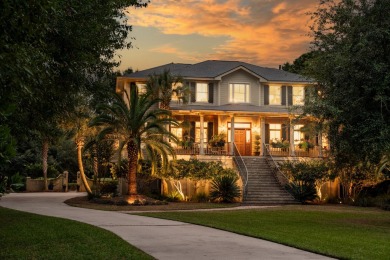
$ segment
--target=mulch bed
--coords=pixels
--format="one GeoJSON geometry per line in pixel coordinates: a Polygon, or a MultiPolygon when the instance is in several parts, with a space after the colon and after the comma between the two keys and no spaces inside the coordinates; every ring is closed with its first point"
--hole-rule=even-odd
{"type": "Polygon", "coordinates": [[[159,211],[182,210],[207,209],[214,208],[226,208],[240,206],[240,203],[230,204],[208,203],[186,202],[165,202],[152,199],[141,195],[141,197],[135,198],[131,198],[132,204],[134,199],[138,199],[140,203],[137,205],[130,205],[126,203],[129,198],[127,197],[101,198],[88,200],[88,196],[82,197],[77,197],[66,200],[65,203],[71,206],[78,207],[100,210],[113,211],[159,211]]]}

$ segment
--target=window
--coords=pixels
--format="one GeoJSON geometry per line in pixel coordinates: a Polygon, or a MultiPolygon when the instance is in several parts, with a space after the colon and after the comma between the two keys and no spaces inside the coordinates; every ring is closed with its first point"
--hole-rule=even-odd
{"type": "Polygon", "coordinates": [[[233,83],[235,84],[229,84],[230,102],[235,103],[248,103],[249,101],[249,84],[239,84],[233,83]]]}
{"type": "Polygon", "coordinates": [[[281,131],[282,127],[281,124],[269,124],[270,140],[270,142],[274,142],[281,141],[281,131]]]}
{"type": "Polygon", "coordinates": [[[299,144],[301,140],[305,139],[303,138],[305,137],[303,132],[301,132],[301,128],[305,125],[294,125],[294,144],[299,144]]]}
{"type": "Polygon", "coordinates": [[[178,101],[179,99],[179,98],[178,93],[179,95],[181,94],[176,92],[177,87],[178,88],[181,88],[182,87],[182,83],[176,83],[178,84],[173,84],[172,86],[172,90],[175,90],[172,93],[172,98],[171,96],[172,101],[178,101]]]}
{"type": "Polygon", "coordinates": [[[279,86],[270,86],[269,89],[269,104],[272,105],[281,105],[281,87],[279,86]]]}
{"type": "MultiPolygon", "coordinates": [[[[196,143],[200,143],[200,132],[201,134],[200,127],[200,122],[196,122],[195,125],[195,141],[196,143]]],[[[207,122],[203,122],[203,142],[206,143],[207,143],[207,136],[208,128],[208,124],[207,122]]]]}
{"type": "Polygon", "coordinates": [[[138,93],[141,94],[145,94],[146,92],[146,84],[142,83],[136,83],[136,85],[138,89],[138,93]]]}
{"type": "Polygon", "coordinates": [[[170,132],[174,135],[181,141],[182,139],[183,132],[182,128],[172,126],[170,132]]]}
{"type": "Polygon", "coordinates": [[[199,102],[208,102],[208,84],[206,83],[196,83],[196,101],[199,102]]]}
{"type": "Polygon", "coordinates": [[[304,105],[304,87],[293,87],[293,105],[304,105]]]}

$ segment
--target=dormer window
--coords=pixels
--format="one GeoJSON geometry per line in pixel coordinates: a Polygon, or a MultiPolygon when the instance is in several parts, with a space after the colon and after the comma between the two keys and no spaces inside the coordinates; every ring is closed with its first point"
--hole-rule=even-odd
{"type": "Polygon", "coordinates": [[[230,102],[235,103],[249,103],[249,94],[250,96],[249,89],[249,84],[237,83],[232,83],[234,84],[229,84],[229,98],[230,102]]]}
{"type": "Polygon", "coordinates": [[[189,85],[190,85],[191,99],[191,103],[213,103],[214,89],[214,83],[200,82],[190,82],[189,85]]]}

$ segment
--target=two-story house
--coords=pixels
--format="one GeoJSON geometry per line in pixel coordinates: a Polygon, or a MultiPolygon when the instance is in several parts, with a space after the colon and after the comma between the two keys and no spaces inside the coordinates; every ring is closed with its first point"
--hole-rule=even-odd
{"type": "Polygon", "coordinates": [[[188,104],[183,104],[177,96],[173,96],[170,106],[174,117],[183,123],[183,127],[170,129],[184,142],[189,140],[188,145],[178,146],[178,153],[232,155],[234,143],[242,157],[253,155],[255,150],[254,140],[256,136],[260,136],[260,147],[261,155],[265,155],[267,146],[274,155],[293,156],[318,156],[322,147],[320,138],[311,136],[311,142],[317,145],[317,149],[305,150],[299,150],[299,143],[308,138],[301,130],[306,122],[291,122],[297,112],[290,107],[304,105],[305,88],[311,87],[314,82],[302,76],[277,69],[262,67],[238,61],[229,61],[209,60],[195,64],[177,64],[173,63],[125,75],[117,79],[117,90],[129,89],[132,84],[137,85],[141,90],[151,74],[159,74],[168,69],[172,74],[183,78],[183,84],[189,87],[191,92],[188,104]],[[214,150],[209,141],[218,133],[225,137],[225,145],[214,150]],[[268,145],[283,142],[285,147],[287,142],[288,148],[268,146],[268,145]]]}
{"type": "Polygon", "coordinates": [[[268,68],[237,61],[229,61],[209,60],[194,64],[178,64],[172,63],[122,76],[117,78],[117,93],[132,87],[138,87],[141,92],[151,75],[157,75],[169,70],[172,75],[181,76],[183,80],[182,85],[190,91],[187,97],[188,102],[183,103],[180,96],[173,95],[170,107],[173,116],[181,123],[180,127],[171,127],[170,131],[181,139],[181,143],[176,145],[176,153],[179,158],[187,159],[196,157],[201,160],[221,160],[227,167],[235,165],[240,173],[242,184],[244,202],[255,204],[291,203],[292,199],[281,188],[280,184],[276,183],[264,155],[269,155],[285,157],[322,157],[322,151],[327,145],[320,134],[309,135],[301,129],[310,122],[310,118],[303,118],[297,121],[298,107],[304,105],[306,88],[312,88],[315,82],[302,76],[278,69],[268,68]],[[249,167],[241,167],[238,158],[249,167]],[[255,155],[261,155],[257,157],[245,157],[255,155]],[[248,182],[257,183],[249,186],[248,182]],[[245,158],[250,161],[245,162],[245,158]]]}

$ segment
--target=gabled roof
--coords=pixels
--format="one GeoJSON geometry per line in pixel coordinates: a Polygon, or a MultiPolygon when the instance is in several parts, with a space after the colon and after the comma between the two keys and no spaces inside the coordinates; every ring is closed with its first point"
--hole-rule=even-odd
{"type": "Polygon", "coordinates": [[[312,82],[314,81],[300,75],[277,69],[263,67],[243,62],[235,61],[207,60],[193,65],[189,64],[172,63],[126,75],[124,76],[131,78],[145,78],[154,73],[159,74],[165,70],[163,69],[169,69],[172,74],[186,78],[203,78],[218,79],[218,77],[222,76],[234,71],[238,68],[244,68],[249,71],[252,75],[256,75],[260,78],[264,78],[268,81],[283,82],[312,82]]]}

